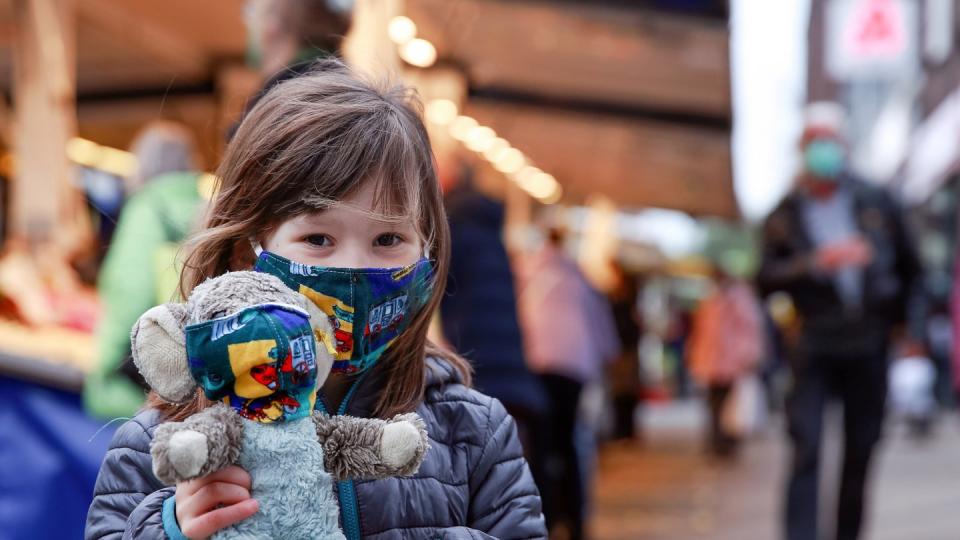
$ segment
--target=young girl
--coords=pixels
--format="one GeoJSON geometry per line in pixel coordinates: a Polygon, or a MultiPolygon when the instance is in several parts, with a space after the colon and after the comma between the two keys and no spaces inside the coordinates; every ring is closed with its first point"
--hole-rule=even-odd
{"type": "MultiPolygon", "coordinates": [[[[416,476],[373,481],[347,481],[338,483],[342,527],[347,538],[545,538],[539,495],[523,457],[513,421],[499,402],[470,389],[470,368],[463,360],[431,345],[425,338],[430,319],[444,289],[449,249],[447,225],[427,134],[406,88],[381,88],[359,80],[337,61],[325,61],[315,72],[277,85],[250,111],[227,150],[218,175],[221,182],[205,225],[186,261],[182,284],[184,296],[205,279],[228,271],[254,268],[277,275],[290,285],[322,290],[346,269],[413,268],[433,275],[431,299],[424,306],[393,302],[387,310],[377,299],[400,297],[404,291],[368,291],[336,297],[321,294],[311,297],[338,328],[335,365],[318,398],[318,407],[336,414],[384,418],[414,410],[426,421],[431,446],[416,476]],[[352,332],[351,325],[375,329],[371,333],[352,332]]],[[[100,471],[86,525],[86,538],[203,538],[258,511],[257,501],[250,497],[250,476],[235,466],[193,481],[165,487],[152,475],[149,445],[156,426],[163,421],[181,419],[209,405],[200,393],[189,404],[166,404],[151,395],[149,407],[119,429],[100,471]]],[[[360,290],[364,271],[349,272],[360,290]]]]}

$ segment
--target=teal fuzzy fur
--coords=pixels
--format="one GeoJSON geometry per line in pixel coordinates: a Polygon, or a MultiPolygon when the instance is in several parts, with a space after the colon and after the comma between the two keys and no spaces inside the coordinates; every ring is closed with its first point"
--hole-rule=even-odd
{"type": "Polygon", "coordinates": [[[339,507],[331,475],[325,471],[323,449],[316,437],[314,425],[310,418],[279,424],[265,424],[244,420],[243,448],[238,464],[251,474],[252,481],[251,496],[259,502],[261,510],[251,517],[215,534],[213,540],[265,539],[272,538],[299,539],[343,540],[344,536],[339,527],[339,507]]]}

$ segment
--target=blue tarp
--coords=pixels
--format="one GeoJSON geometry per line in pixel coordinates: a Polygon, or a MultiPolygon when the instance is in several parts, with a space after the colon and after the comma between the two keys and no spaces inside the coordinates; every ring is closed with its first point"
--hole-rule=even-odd
{"type": "Polygon", "coordinates": [[[105,422],[91,418],[83,411],[80,395],[52,389],[17,379],[0,376],[0,492],[0,538],[9,540],[30,539],[82,539],[84,523],[98,469],[119,421],[101,430],[105,422]]]}

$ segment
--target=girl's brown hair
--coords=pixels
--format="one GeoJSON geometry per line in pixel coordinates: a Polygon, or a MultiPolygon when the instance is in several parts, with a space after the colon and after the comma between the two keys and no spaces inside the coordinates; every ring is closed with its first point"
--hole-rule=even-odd
{"type": "MultiPolygon", "coordinates": [[[[403,85],[363,80],[337,60],[321,60],[310,73],[281,83],[267,93],[247,115],[227,148],[217,174],[219,185],[202,231],[192,239],[181,276],[180,291],[185,299],[200,282],[231,270],[250,269],[256,260],[250,239],[262,237],[285,220],[304,213],[330,208],[369,182],[374,184],[378,219],[414,220],[434,263],[434,293],[428,305],[397,340],[384,362],[387,375],[374,415],[385,417],[413,410],[422,399],[425,388],[425,355],[444,357],[470,384],[470,366],[462,359],[430,343],[426,336],[430,320],[440,302],[447,278],[450,248],[449,231],[429,140],[421,118],[421,105],[411,90],[403,85]]],[[[154,396],[150,403],[172,418],[183,418],[209,405],[199,392],[194,400],[185,404],[163,404],[154,396]]]]}

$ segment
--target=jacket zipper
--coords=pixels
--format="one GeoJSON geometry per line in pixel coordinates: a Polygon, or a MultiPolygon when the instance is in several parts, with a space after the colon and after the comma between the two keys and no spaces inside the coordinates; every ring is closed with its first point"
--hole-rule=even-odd
{"type": "MultiPolygon", "coordinates": [[[[358,505],[353,480],[343,480],[338,482],[338,496],[340,504],[341,522],[347,540],[361,540],[361,536],[358,505]]],[[[350,388],[341,403],[336,415],[345,415],[349,401],[365,375],[364,373],[350,388]]],[[[329,414],[321,398],[317,402],[322,412],[329,414]]]]}

